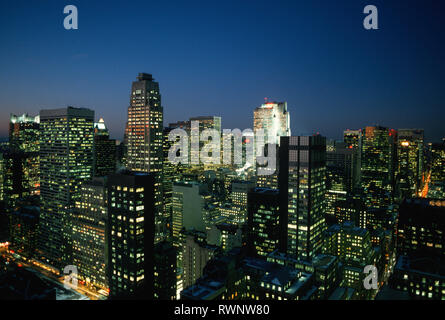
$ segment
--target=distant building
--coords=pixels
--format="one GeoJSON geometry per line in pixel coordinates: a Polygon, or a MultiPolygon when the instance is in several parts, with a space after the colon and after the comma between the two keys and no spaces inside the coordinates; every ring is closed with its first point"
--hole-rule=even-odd
{"type": "Polygon", "coordinates": [[[40,133],[40,120],[39,116],[31,117],[26,114],[19,116],[11,115],[9,125],[9,151],[5,153],[3,157],[4,163],[4,192],[8,209],[13,210],[17,199],[40,194],[40,171],[39,164],[40,160],[39,155],[40,145],[39,141],[40,133]]]}
{"type": "Polygon", "coordinates": [[[116,140],[110,139],[108,130],[105,124],[103,119],[101,118],[98,123],[95,123],[94,128],[94,176],[99,177],[103,177],[115,173],[117,160],[116,159],[116,140]]]}
{"type": "Polygon", "coordinates": [[[364,128],[363,132],[361,161],[361,177],[362,187],[366,190],[372,185],[388,191],[393,191],[394,166],[395,150],[396,132],[387,128],[379,126],[372,126],[364,128]]]}
{"type": "Polygon", "coordinates": [[[174,182],[173,185],[172,208],[173,234],[173,241],[177,244],[181,242],[181,233],[182,229],[199,231],[204,232],[206,231],[206,221],[205,212],[207,189],[206,185],[195,182],[174,182]]]}
{"type": "Polygon", "coordinates": [[[6,164],[6,163],[3,152],[0,152],[0,202],[5,200],[5,191],[4,186],[5,182],[6,164]]]}
{"type": "Polygon", "coordinates": [[[267,102],[258,107],[254,111],[254,120],[253,127],[254,131],[261,129],[264,130],[265,139],[264,143],[273,143],[279,145],[280,143],[280,137],[285,136],[291,136],[290,123],[290,114],[287,108],[287,102],[267,102]]]}
{"type": "Polygon", "coordinates": [[[442,143],[433,143],[431,146],[431,182],[435,183],[436,182],[441,182],[445,181],[445,141],[440,142],[442,143]]]}
{"type": "Polygon", "coordinates": [[[411,197],[417,195],[422,181],[424,166],[424,133],[423,129],[398,129],[397,152],[397,182],[399,185],[402,197],[411,197]]]}

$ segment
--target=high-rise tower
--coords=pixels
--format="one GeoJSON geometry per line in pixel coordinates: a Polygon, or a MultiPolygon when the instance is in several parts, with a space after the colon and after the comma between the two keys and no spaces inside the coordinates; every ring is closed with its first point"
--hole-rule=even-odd
{"type": "Polygon", "coordinates": [[[70,215],[75,206],[75,201],[81,197],[80,186],[91,178],[93,169],[93,133],[94,111],[89,109],[68,107],[63,109],[41,110],[40,115],[40,169],[41,191],[41,208],[39,230],[38,256],[45,262],[56,268],[61,268],[70,263],[70,239],[71,231],[69,227],[70,215]]]}
{"type": "Polygon", "coordinates": [[[166,235],[166,222],[163,216],[163,190],[162,186],[163,158],[163,108],[161,104],[161,97],[159,89],[159,83],[155,81],[151,74],[141,73],[137,76],[137,81],[133,82],[131,91],[130,104],[128,108],[128,120],[126,129],[127,147],[126,166],[130,171],[152,173],[155,179],[155,234],[155,242],[161,241],[166,235]]]}
{"type": "Polygon", "coordinates": [[[299,259],[308,260],[320,251],[322,246],[322,234],[325,228],[325,195],[326,155],[326,138],[318,136],[301,136],[281,137],[280,154],[280,165],[279,180],[281,221],[287,224],[287,253],[299,259]]]}

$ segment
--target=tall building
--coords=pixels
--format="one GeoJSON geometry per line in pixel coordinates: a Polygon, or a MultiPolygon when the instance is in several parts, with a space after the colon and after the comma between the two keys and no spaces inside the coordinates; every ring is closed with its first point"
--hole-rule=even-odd
{"type": "MultiPolygon", "coordinates": [[[[203,131],[209,129],[216,130],[221,137],[221,117],[215,116],[199,116],[190,118],[188,127],[190,128],[190,135],[189,133],[190,140],[189,153],[190,157],[189,162],[195,167],[201,168],[205,168],[209,165],[204,165],[200,156],[201,154],[200,152],[203,148],[206,143],[201,139],[203,131]]],[[[215,167],[211,164],[210,167],[215,167]]]]}
{"type": "Polygon", "coordinates": [[[207,187],[205,184],[201,184],[197,182],[181,182],[183,181],[173,183],[172,210],[173,236],[173,240],[176,245],[181,242],[181,233],[182,229],[191,230],[196,230],[202,232],[206,232],[206,224],[205,209],[206,203],[207,187]]]}
{"type": "Polygon", "coordinates": [[[398,129],[397,152],[397,181],[399,185],[401,193],[401,196],[407,197],[411,197],[417,194],[421,184],[423,173],[424,134],[423,129],[398,129]]]}
{"type": "Polygon", "coordinates": [[[94,123],[94,176],[99,177],[104,177],[113,173],[115,173],[116,167],[116,151],[116,140],[110,138],[108,129],[105,124],[104,120],[101,118],[98,123],[94,123]]]}
{"type": "Polygon", "coordinates": [[[354,161],[353,168],[358,184],[361,180],[361,167],[362,145],[362,129],[356,130],[349,130],[349,129],[343,132],[343,139],[346,148],[354,150],[354,161]]]}
{"type": "Polygon", "coordinates": [[[159,89],[159,83],[155,81],[151,74],[141,73],[137,76],[137,81],[133,82],[131,91],[130,102],[128,109],[128,118],[126,130],[127,146],[126,166],[128,170],[139,172],[153,173],[155,178],[155,203],[156,217],[155,221],[156,231],[155,241],[157,242],[165,238],[167,232],[163,214],[163,190],[162,185],[163,181],[162,177],[163,159],[163,108],[161,104],[161,97],[159,89]]]}
{"type": "Polygon", "coordinates": [[[287,226],[287,252],[290,256],[303,260],[308,260],[321,250],[322,242],[322,234],[325,228],[325,197],[326,157],[326,139],[318,134],[314,136],[294,136],[281,138],[280,157],[279,187],[281,200],[280,205],[283,221],[287,226]]]}
{"type": "Polygon", "coordinates": [[[40,194],[39,148],[39,131],[40,121],[39,116],[31,117],[26,114],[19,116],[11,115],[9,126],[9,151],[5,155],[5,192],[8,208],[14,208],[17,199],[40,194]]]}
{"type": "Polygon", "coordinates": [[[343,131],[343,140],[347,148],[354,149],[361,149],[362,137],[362,131],[361,129],[357,130],[348,130],[350,129],[343,131]]]}
{"type": "Polygon", "coordinates": [[[379,126],[374,126],[372,127],[366,127],[363,132],[362,147],[361,170],[362,187],[368,189],[371,185],[375,185],[376,187],[390,191],[393,191],[394,160],[394,150],[395,132],[387,128],[379,126]]]}
{"type": "Polygon", "coordinates": [[[352,193],[353,188],[358,184],[357,172],[355,166],[357,162],[356,158],[358,154],[353,148],[346,147],[344,142],[334,142],[333,146],[326,153],[326,213],[332,216],[335,216],[335,203],[346,200],[348,196],[352,193]]]}
{"type": "Polygon", "coordinates": [[[223,215],[227,217],[231,221],[239,224],[244,223],[247,219],[248,197],[248,193],[255,188],[255,183],[251,181],[235,180],[231,183],[231,187],[230,198],[231,202],[226,204],[226,206],[221,207],[223,215]]]}
{"type": "Polygon", "coordinates": [[[326,152],[327,181],[329,185],[330,190],[351,192],[358,182],[358,178],[355,171],[356,155],[352,149],[346,147],[344,143],[336,142],[333,150],[326,152]]]}
{"type": "MultiPolygon", "coordinates": [[[[255,134],[260,129],[264,131],[264,143],[265,143],[262,154],[269,155],[275,148],[275,159],[277,159],[281,136],[291,136],[290,123],[290,114],[287,108],[287,102],[266,102],[254,110],[254,120],[253,127],[255,134]]],[[[279,162],[277,161],[276,168],[273,168],[274,172],[266,175],[257,175],[257,187],[278,189],[278,172],[279,162]]],[[[254,154],[256,159],[259,151],[257,145],[258,137],[255,136],[255,141],[254,154]]],[[[255,161],[254,166],[258,165],[255,161]]]]}
{"type": "Polygon", "coordinates": [[[270,253],[276,250],[284,251],[285,247],[286,237],[283,228],[283,224],[280,219],[280,202],[279,191],[275,189],[256,188],[248,193],[248,196],[247,243],[249,254],[254,257],[265,257],[270,253]]]}
{"type": "Polygon", "coordinates": [[[154,238],[155,230],[154,223],[155,219],[154,188],[155,180],[152,174],[131,172],[122,172],[108,177],[108,225],[107,229],[108,245],[108,277],[111,299],[153,299],[154,262],[154,238]]]}
{"type": "Polygon", "coordinates": [[[430,166],[431,170],[431,182],[436,183],[436,182],[440,183],[445,181],[445,141],[439,143],[433,143],[431,146],[431,162],[430,166]]]}
{"type": "Polygon", "coordinates": [[[272,146],[271,144],[266,144],[264,148],[264,156],[268,157],[272,157],[272,152],[275,148],[275,164],[276,162],[275,169],[273,166],[269,167],[269,163],[265,166],[256,164],[256,186],[260,188],[265,188],[278,189],[279,162],[279,146],[277,145],[272,146]],[[263,172],[267,172],[269,174],[259,174],[259,170],[263,170],[263,172]]]}
{"type": "Polygon", "coordinates": [[[106,182],[105,178],[95,178],[91,181],[86,182],[80,187],[81,193],[81,197],[75,203],[75,209],[71,219],[72,233],[72,257],[73,265],[77,266],[78,270],[78,277],[87,285],[96,287],[105,290],[109,287],[106,275],[107,257],[107,250],[106,227],[108,215],[107,214],[108,208],[107,204],[108,200],[106,182]]]}
{"type": "Polygon", "coordinates": [[[191,123],[195,121],[200,123],[199,124],[199,131],[201,134],[203,130],[210,129],[214,129],[218,131],[219,132],[221,132],[221,117],[217,116],[198,116],[196,117],[192,117],[189,119],[190,125],[190,129],[191,127],[191,123]]]}
{"type": "Polygon", "coordinates": [[[69,224],[71,211],[75,208],[75,201],[81,198],[80,186],[91,178],[93,169],[93,145],[94,133],[93,129],[94,111],[83,108],[66,107],[62,109],[40,110],[40,169],[41,191],[41,209],[39,227],[39,256],[43,262],[59,269],[70,263],[70,238],[71,232],[69,224]]]}
{"type": "Polygon", "coordinates": [[[4,188],[5,180],[6,167],[5,163],[6,163],[3,152],[0,152],[0,202],[4,201],[5,197],[5,192],[4,188]]]}
{"type": "Polygon", "coordinates": [[[264,129],[265,139],[265,143],[273,143],[279,145],[281,136],[291,136],[290,123],[290,114],[287,108],[287,102],[267,102],[258,107],[254,111],[254,122],[253,127],[254,131],[260,129],[264,129]],[[270,137],[268,141],[266,137],[270,137]]]}
{"type": "Polygon", "coordinates": [[[170,148],[174,145],[174,141],[169,141],[168,136],[172,129],[171,127],[166,127],[168,128],[164,128],[163,135],[163,151],[164,155],[163,174],[163,204],[164,208],[163,211],[164,218],[167,223],[167,239],[171,238],[172,234],[172,207],[173,187],[173,183],[177,181],[181,180],[182,173],[185,172],[188,165],[181,163],[177,164],[170,162],[168,156],[170,148]]]}
{"type": "Polygon", "coordinates": [[[40,118],[38,115],[33,117],[26,114],[20,116],[12,115],[10,116],[9,133],[9,146],[10,150],[14,151],[35,152],[39,152],[39,128],[40,118]]]}

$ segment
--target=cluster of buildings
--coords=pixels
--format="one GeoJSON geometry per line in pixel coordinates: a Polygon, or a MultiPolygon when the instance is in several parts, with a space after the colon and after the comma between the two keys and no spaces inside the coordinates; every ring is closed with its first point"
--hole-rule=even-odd
{"type": "MultiPolygon", "coordinates": [[[[247,162],[247,144],[252,137],[247,134],[241,138],[243,163],[170,163],[169,153],[175,141],[169,140],[169,132],[178,128],[185,130],[189,137],[198,137],[199,149],[205,146],[203,135],[210,128],[222,135],[221,116],[199,116],[164,126],[159,84],[150,74],[140,73],[132,85],[123,142],[111,139],[104,120],[96,122],[94,110],[71,107],[41,111],[36,117],[11,115],[9,141],[0,145],[0,240],[8,253],[60,276],[66,266],[76,266],[80,284],[111,299],[266,300],[362,299],[389,298],[402,295],[407,298],[445,299],[444,246],[445,186],[445,143],[425,144],[423,129],[394,129],[378,126],[344,131],[343,141],[330,140],[318,134],[310,136],[291,136],[290,115],[286,102],[266,102],[253,111],[253,130],[262,129],[269,138],[265,147],[267,152],[275,152],[276,170],[266,175],[258,175],[260,164],[247,162]],[[367,289],[365,266],[373,266],[378,269],[377,289],[367,289]]],[[[13,273],[1,258],[0,277],[10,278],[13,273]]],[[[200,156],[189,147],[191,160],[200,156]]]]}

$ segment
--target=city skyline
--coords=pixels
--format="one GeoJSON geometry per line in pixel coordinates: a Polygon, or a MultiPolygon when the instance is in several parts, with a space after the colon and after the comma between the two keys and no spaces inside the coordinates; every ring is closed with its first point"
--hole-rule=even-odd
{"type": "Polygon", "coordinates": [[[149,72],[162,84],[163,106],[165,110],[164,125],[199,115],[214,115],[222,117],[222,128],[252,128],[252,109],[261,105],[266,97],[273,101],[286,101],[292,116],[291,129],[294,134],[312,134],[317,132],[329,138],[340,139],[344,129],[359,129],[371,124],[395,128],[425,128],[425,141],[438,142],[444,136],[440,121],[445,109],[440,106],[444,98],[442,79],[444,66],[438,63],[444,53],[443,34],[435,32],[440,26],[440,4],[428,1],[419,6],[414,0],[403,4],[375,2],[379,12],[380,30],[365,30],[362,25],[364,1],[344,1],[338,6],[317,1],[310,4],[281,2],[272,7],[265,2],[221,3],[210,4],[195,2],[187,6],[180,1],[169,5],[155,4],[149,6],[137,0],[130,8],[113,1],[104,9],[101,5],[79,1],[72,2],[79,8],[79,29],[68,31],[63,28],[62,7],[53,0],[41,5],[17,4],[1,7],[0,35],[5,49],[0,54],[1,75],[0,102],[0,137],[6,137],[9,114],[37,114],[39,110],[71,106],[95,109],[97,119],[104,118],[112,137],[122,141],[125,129],[125,116],[129,101],[129,82],[138,72],[149,72]],[[132,45],[130,40],[144,35],[145,25],[150,36],[137,50],[122,50],[132,45]],[[415,24],[408,23],[415,16],[415,24]],[[21,93],[25,86],[27,94],[21,93]]]}
{"type": "Polygon", "coordinates": [[[74,0],[69,4],[48,0],[38,5],[15,2],[9,6],[0,3],[0,70],[0,219],[0,300],[170,300],[165,315],[267,314],[281,301],[348,300],[445,300],[445,135],[443,124],[445,34],[442,25],[443,4],[430,0],[385,1],[381,0],[299,1],[231,0],[217,3],[199,0],[150,3],[144,0],[98,2],[74,0]],[[217,308],[211,309],[202,302],[220,302],[217,308]]]}

